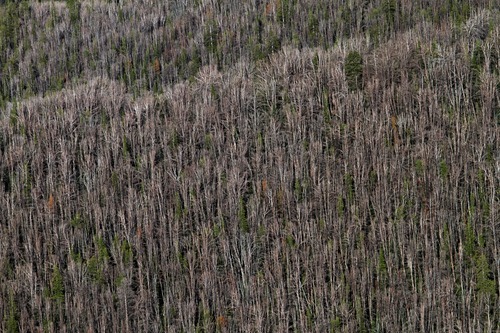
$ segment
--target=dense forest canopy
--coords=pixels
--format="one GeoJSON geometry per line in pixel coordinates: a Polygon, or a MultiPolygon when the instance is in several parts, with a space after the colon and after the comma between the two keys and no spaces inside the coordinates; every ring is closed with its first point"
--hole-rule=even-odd
{"type": "Polygon", "coordinates": [[[0,332],[395,332],[496,332],[500,330],[499,158],[500,90],[500,5],[497,0],[441,1],[352,0],[348,1],[299,0],[91,1],[0,1],[0,332]]]}

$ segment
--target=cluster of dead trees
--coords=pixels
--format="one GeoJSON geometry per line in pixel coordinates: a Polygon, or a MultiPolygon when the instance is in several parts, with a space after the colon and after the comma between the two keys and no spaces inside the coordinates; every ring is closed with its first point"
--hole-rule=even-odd
{"type": "Polygon", "coordinates": [[[30,2],[19,23],[21,34],[2,41],[1,57],[12,59],[11,49],[17,48],[18,72],[3,64],[0,115],[0,331],[221,332],[390,332],[497,331],[500,324],[499,301],[500,261],[498,191],[498,127],[500,119],[499,67],[500,41],[499,13],[485,1],[467,1],[468,13],[459,1],[447,1],[450,10],[430,16],[421,2],[350,2],[349,22],[336,3],[283,0],[267,2],[200,1],[196,3],[145,1],[138,11],[133,3],[71,2],[30,2]],[[324,11],[342,19],[336,23],[320,15],[324,11]],[[32,39],[33,50],[24,49],[23,39],[32,39]],[[308,16],[301,15],[299,4],[311,9],[308,16]],[[55,55],[52,40],[64,51],[55,55]],[[257,48],[247,47],[254,37],[257,48]],[[417,22],[417,12],[426,19],[417,22]]]}
{"type": "Polygon", "coordinates": [[[264,60],[283,46],[292,46],[299,49],[316,47],[331,48],[351,37],[363,37],[375,46],[426,21],[438,30],[443,22],[448,22],[477,36],[486,36],[490,22],[486,17],[466,26],[468,19],[480,9],[495,10],[494,1],[461,1],[455,0],[435,2],[423,1],[367,0],[339,1],[286,0],[248,1],[243,4],[237,1],[82,1],[75,0],[59,1],[19,1],[7,0],[0,9],[0,103],[57,91],[69,84],[99,76],[105,76],[125,83],[129,89],[137,94],[143,90],[161,92],[162,86],[194,79],[201,67],[214,63],[221,70],[230,68],[243,58],[254,62],[264,60]]]}

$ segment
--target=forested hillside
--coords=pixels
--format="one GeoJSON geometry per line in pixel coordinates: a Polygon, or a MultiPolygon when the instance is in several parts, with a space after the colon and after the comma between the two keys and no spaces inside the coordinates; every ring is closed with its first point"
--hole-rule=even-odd
{"type": "Polygon", "coordinates": [[[500,5],[498,0],[394,1],[258,0],[20,1],[2,0],[0,8],[0,332],[498,332],[500,328],[500,151],[500,5]]]}

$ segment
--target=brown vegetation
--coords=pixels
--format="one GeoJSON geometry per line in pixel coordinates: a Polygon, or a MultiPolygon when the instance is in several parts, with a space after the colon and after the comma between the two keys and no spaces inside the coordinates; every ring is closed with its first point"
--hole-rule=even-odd
{"type": "MultiPolygon", "coordinates": [[[[469,14],[464,17],[429,11],[420,2],[352,1],[353,8],[318,0],[305,17],[299,7],[308,1],[281,0],[266,3],[221,1],[184,6],[181,1],[145,1],[137,12],[135,3],[82,2],[77,15],[63,3],[31,3],[23,19],[20,39],[33,38],[33,49],[25,50],[17,44],[19,72],[9,73],[10,64],[3,67],[0,124],[0,331],[225,332],[407,332],[498,331],[500,258],[498,202],[499,174],[498,127],[500,120],[499,66],[500,42],[499,13],[485,1],[470,1],[469,14]],[[76,60],[53,54],[50,39],[70,56],[73,49],[87,50],[76,60]],[[362,62],[345,62],[352,50],[360,54],[362,62]],[[363,82],[350,87],[349,73],[363,82]],[[249,28],[263,35],[243,34],[249,28]],[[282,41],[273,42],[273,28],[282,41]],[[332,13],[331,20],[319,14],[332,13]]],[[[8,59],[12,45],[2,44],[2,59],[8,59]]]]}

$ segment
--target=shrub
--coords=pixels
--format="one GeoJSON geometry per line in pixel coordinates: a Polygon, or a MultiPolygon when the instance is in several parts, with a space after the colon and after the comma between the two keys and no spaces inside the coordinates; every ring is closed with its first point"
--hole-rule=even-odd
{"type": "Polygon", "coordinates": [[[348,86],[349,91],[355,91],[359,90],[363,88],[363,82],[362,84],[363,76],[363,61],[362,57],[360,53],[356,51],[351,51],[345,59],[344,66],[344,71],[348,86]]]}
{"type": "Polygon", "coordinates": [[[18,310],[17,306],[15,302],[13,293],[12,292],[9,296],[9,300],[8,313],[6,321],[6,328],[8,333],[14,333],[19,332],[18,314],[18,310]]]}
{"type": "Polygon", "coordinates": [[[63,279],[58,266],[56,265],[53,270],[51,282],[50,297],[51,299],[56,301],[60,303],[64,302],[64,297],[65,291],[63,279]]]}
{"type": "Polygon", "coordinates": [[[239,222],[239,226],[242,231],[246,233],[248,233],[250,230],[247,217],[247,211],[246,204],[243,198],[240,198],[239,205],[238,216],[239,222]]]}

